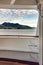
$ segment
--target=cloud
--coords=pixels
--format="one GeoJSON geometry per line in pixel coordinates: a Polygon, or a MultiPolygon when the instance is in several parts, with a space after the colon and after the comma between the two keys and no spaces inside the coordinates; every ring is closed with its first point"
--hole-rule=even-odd
{"type": "Polygon", "coordinates": [[[28,9],[0,9],[1,13],[3,13],[3,14],[9,14],[10,13],[10,14],[13,14],[13,15],[16,14],[16,15],[23,15],[23,14],[37,14],[38,12],[38,11],[33,9],[33,10],[28,10],[28,9]],[[15,13],[13,14],[13,13],[15,13]]]}
{"type": "Polygon", "coordinates": [[[37,23],[36,23],[37,18],[36,19],[34,18],[34,16],[33,16],[33,19],[35,19],[35,23],[34,23],[34,20],[29,20],[29,18],[32,19],[31,17],[32,17],[32,16],[29,15],[36,14],[37,16],[39,14],[37,10],[34,10],[34,9],[33,10],[32,9],[30,10],[29,9],[0,9],[0,24],[4,22],[13,22],[14,23],[15,20],[15,24],[17,22],[22,24],[27,24],[28,25],[28,23],[30,23],[29,25],[33,26],[34,25],[35,26],[37,23]],[[27,16],[28,15],[28,17],[30,17],[28,18],[28,22],[27,19],[25,19],[25,17],[24,17],[24,19],[22,19],[23,18],[23,16],[27,16]],[[24,21],[22,22],[22,20],[24,21]],[[29,22],[32,22],[32,23],[29,22]],[[24,20],[25,19],[25,20],[24,20]],[[26,21],[27,21],[27,22],[26,21]],[[33,24],[32,24],[33,23],[33,24]]]}

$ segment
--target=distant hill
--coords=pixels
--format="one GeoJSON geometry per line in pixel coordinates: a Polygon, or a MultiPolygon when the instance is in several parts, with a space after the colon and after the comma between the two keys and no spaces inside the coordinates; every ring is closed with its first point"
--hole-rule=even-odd
{"type": "Polygon", "coordinates": [[[33,29],[34,27],[27,26],[25,25],[21,25],[17,23],[13,24],[15,23],[10,23],[4,22],[4,23],[0,25],[0,28],[3,29],[3,28],[6,29],[33,29]]]}

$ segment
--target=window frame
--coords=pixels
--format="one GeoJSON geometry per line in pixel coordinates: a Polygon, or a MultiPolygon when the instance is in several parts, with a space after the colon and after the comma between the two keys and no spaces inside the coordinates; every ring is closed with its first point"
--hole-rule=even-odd
{"type": "MultiPolygon", "coordinates": [[[[38,6],[36,5],[0,5],[0,9],[3,9],[1,8],[6,9],[33,9],[39,11],[38,6]]],[[[11,35],[4,33],[5,34],[0,34],[0,35],[5,36],[3,35],[8,36],[16,36],[21,37],[19,36],[28,37],[38,37],[39,35],[38,36],[36,31],[36,35],[34,35],[22,34],[19,35],[19,33],[15,34],[9,34],[11,35]]],[[[1,30],[0,29],[0,31],[1,31],[1,30]]],[[[9,31],[9,30],[8,29],[8,31],[9,31]]],[[[17,30],[17,32],[18,32],[18,31],[17,30]]],[[[15,31],[15,33],[16,33],[16,32],[15,31]]]]}

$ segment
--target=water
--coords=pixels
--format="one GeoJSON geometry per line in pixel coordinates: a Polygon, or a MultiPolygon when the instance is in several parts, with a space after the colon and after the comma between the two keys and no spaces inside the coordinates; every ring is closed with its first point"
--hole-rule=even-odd
{"type": "Polygon", "coordinates": [[[36,29],[14,29],[16,30],[12,29],[0,29],[0,35],[36,35],[36,29]]]}

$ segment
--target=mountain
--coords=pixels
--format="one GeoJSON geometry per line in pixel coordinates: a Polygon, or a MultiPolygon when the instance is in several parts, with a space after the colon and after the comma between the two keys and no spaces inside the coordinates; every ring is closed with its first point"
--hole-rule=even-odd
{"type": "Polygon", "coordinates": [[[34,27],[27,26],[25,25],[21,25],[17,23],[13,24],[15,23],[11,23],[5,22],[1,24],[0,27],[0,28],[11,29],[33,29],[34,27]]]}

